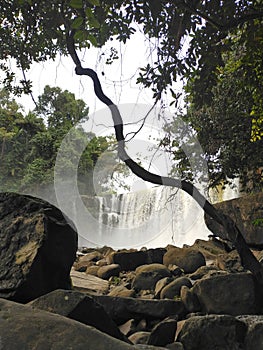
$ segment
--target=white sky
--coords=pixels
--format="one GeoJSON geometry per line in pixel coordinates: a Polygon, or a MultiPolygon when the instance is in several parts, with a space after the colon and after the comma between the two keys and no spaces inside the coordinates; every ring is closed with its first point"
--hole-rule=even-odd
{"type": "MultiPolygon", "coordinates": [[[[140,88],[136,83],[139,67],[145,66],[147,60],[150,61],[154,58],[150,51],[150,44],[141,33],[138,32],[124,45],[114,41],[109,43],[101,49],[97,49],[93,48],[83,51],[80,55],[83,67],[95,69],[101,81],[104,92],[107,95],[117,104],[124,103],[153,103],[151,91],[140,88]],[[111,65],[104,64],[109,56],[111,46],[113,46],[118,50],[119,58],[111,65]]],[[[54,61],[50,61],[38,64],[33,64],[29,72],[25,76],[33,82],[33,95],[36,101],[39,95],[43,93],[45,85],[56,86],[74,93],[76,97],[84,100],[90,108],[92,112],[105,107],[102,103],[97,100],[94,94],[91,80],[87,77],[82,77],[76,76],[74,69],[74,65],[70,57],[59,57],[54,61]]],[[[24,96],[18,100],[24,107],[26,111],[34,108],[34,104],[30,96],[24,96]]]]}

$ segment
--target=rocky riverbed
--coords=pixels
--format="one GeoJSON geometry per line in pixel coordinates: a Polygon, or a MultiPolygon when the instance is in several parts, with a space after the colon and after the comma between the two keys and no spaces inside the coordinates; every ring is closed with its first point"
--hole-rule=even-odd
{"type": "MultiPolygon", "coordinates": [[[[234,248],[212,237],[207,240],[196,240],[193,245],[180,248],[171,245],[157,249],[123,250],[114,251],[111,247],[77,249],[76,233],[67,223],[59,211],[48,203],[30,197],[11,194],[0,194],[0,205],[1,262],[0,271],[0,350],[35,349],[40,350],[129,349],[242,350],[263,350],[263,323],[262,292],[256,284],[252,274],[242,267],[239,256],[234,248]]],[[[252,251],[260,262],[263,257],[263,251],[259,249],[252,251]]]]}

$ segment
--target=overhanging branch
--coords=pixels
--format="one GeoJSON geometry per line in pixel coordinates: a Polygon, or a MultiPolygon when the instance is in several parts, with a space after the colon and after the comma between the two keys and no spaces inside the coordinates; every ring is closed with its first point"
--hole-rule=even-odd
{"type": "Polygon", "coordinates": [[[102,89],[101,84],[95,71],[89,68],[83,68],[76,52],[74,44],[74,32],[72,32],[67,35],[67,45],[69,53],[73,61],[76,66],[75,71],[77,75],[84,75],[88,76],[92,79],[94,86],[94,90],[96,95],[100,101],[107,105],[110,110],[114,124],[115,134],[118,144],[118,154],[120,158],[130,169],[133,173],[145,181],[155,184],[179,188],[191,195],[196,202],[201,206],[204,211],[218,223],[224,227],[228,237],[221,237],[221,238],[230,240],[236,248],[241,258],[242,263],[244,267],[252,272],[260,286],[263,288],[263,268],[259,262],[252,253],[247,245],[245,240],[239,229],[235,223],[231,218],[217,210],[200,192],[194,185],[186,181],[167,177],[163,177],[148,171],[135,162],[132,158],[130,158],[125,149],[125,140],[123,130],[123,121],[118,108],[104,93],[102,89]]]}

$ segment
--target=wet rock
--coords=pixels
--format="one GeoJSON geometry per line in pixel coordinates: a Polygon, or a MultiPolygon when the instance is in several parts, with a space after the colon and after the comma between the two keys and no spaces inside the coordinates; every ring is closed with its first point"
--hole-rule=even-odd
{"type": "Polygon", "coordinates": [[[133,288],[136,290],[152,290],[154,289],[157,282],[159,280],[165,277],[170,277],[171,273],[168,269],[168,268],[161,264],[148,264],[150,265],[145,265],[141,266],[136,269],[136,274],[135,278],[133,282],[133,288]]]}
{"type": "Polygon", "coordinates": [[[183,269],[185,273],[192,273],[197,270],[200,266],[202,266],[206,264],[203,254],[196,250],[189,248],[179,248],[175,247],[170,249],[164,254],[163,261],[164,265],[169,266],[170,264],[174,264],[183,269]]]}
{"type": "Polygon", "coordinates": [[[192,291],[197,295],[203,312],[210,313],[222,314],[237,315],[253,313],[256,311],[255,307],[256,304],[254,280],[252,274],[248,273],[237,273],[231,274],[213,276],[199,280],[194,284],[192,291]]]}
{"type": "Polygon", "coordinates": [[[178,341],[182,343],[185,350],[198,350],[196,349],[209,350],[228,349],[234,350],[243,349],[243,344],[247,328],[245,324],[234,317],[227,315],[209,315],[205,316],[195,316],[186,320],[179,334],[178,341]]]}
{"type": "Polygon", "coordinates": [[[88,326],[74,320],[55,314],[38,309],[34,309],[30,306],[18,304],[4,299],[0,299],[0,336],[2,349],[11,350],[23,349],[26,350],[36,349],[77,350],[98,349],[103,350],[133,350],[133,346],[99,331],[93,327],[88,326]]]}
{"type": "Polygon", "coordinates": [[[192,286],[192,284],[189,278],[187,277],[179,277],[173,281],[163,288],[160,294],[160,298],[163,299],[167,298],[169,299],[173,299],[180,296],[181,287],[184,286],[188,286],[190,289],[192,286]]]}
{"type": "Polygon", "coordinates": [[[58,288],[71,289],[70,274],[70,270],[76,258],[77,244],[77,234],[70,224],[69,225],[59,209],[42,200],[28,196],[11,193],[0,193],[0,297],[22,302],[26,302],[51,291],[58,288]]]}
{"type": "Polygon", "coordinates": [[[143,318],[144,319],[163,319],[169,316],[176,315],[180,318],[185,315],[186,311],[182,302],[173,300],[153,300],[128,298],[114,297],[97,295],[92,297],[105,308],[105,310],[116,323],[120,325],[129,320],[134,319],[138,320],[143,318]]]}
{"type": "Polygon", "coordinates": [[[74,291],[56,290],[35,300],[30,303],[31,307],[47,311],[61,315],[80,322],[87,325],[92,326],[106,334],[123,341],[127,341],[116,325],[105,311],[102,306],[86,294],[74,291]]]}
{"type": "Polygon", "coordinates": [[[177,325],[177,320],[172,318],[167,318],[159,323],[153,328],[149,337],[148,342],[149,345],[160,346],[164,346],[173,342],[175,338],[175,336],[177,325]]]}
{"type": "Polygon", "coordinates": [[[97,272],[98,277],[106,280],[113,276],[119,276],[119,274],[121,270],[120,265],[116,264],[110,264],[112,265],[108,265],[100,267],[98,271],[97,272]]]}

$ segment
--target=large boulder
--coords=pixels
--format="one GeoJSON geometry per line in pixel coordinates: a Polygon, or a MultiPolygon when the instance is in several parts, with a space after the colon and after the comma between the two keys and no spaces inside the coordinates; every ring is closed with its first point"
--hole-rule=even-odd
{"type": "MultiPolygon", "coordinates": [[[[262,222],[263,214],[263,208],[262,204],[263,200],[263,192],[258,193],[246,195],[239,198],[234,199],[214,204],[217,209],[225,213],[231,217],[235,221],[237,225],[240,229],[246,241],[249,245],[254,246],[263,247],[263,226],[262,222]]],[[[227,232],[225,232],[224,228],[220,225],[213,219],[209,215],[205,214],[205,222],[209,230],[220,237],[228,238],[227,232]]]]}
{"type": "Polygon", "coordinates": [[[109,259],[109,263],[113,263],[118,264],[120,265],[122,270],[125,271],[133,271],[139,266],[147,264],[160,263],[162,263],[163,259],[163,255],[165,254],[166,250],[165,248],[157,248],[155,249],[151,249],[144,251],[124,250],[117,252],[112,253],[109,259]]]}
{"type": "Polygon", "coordinates": [[[202,311],[206,313],[237,315],[253,313],[256,311],[256,297],[254,280],[252,274],[248,273],[233,273],[229,274],[212,276],[198,280],[193,286],[192,290],[197,296],[201,306],[202,311]]]}
{"type": "Polygon", "coordinates": [[[38,309],[34,309],[27,305],[18,304],[8,300],[0,299],[0,349],[13,350],[21,349],[25,350],[40,349],[68,350],[72,349],[77,350],[91,350],[95,349],[106,350],[131,350],[135,347],[101,332],[94,328],[62,316],[38,309]]]}
{"type": "Polygon", "coordinates": [[[120,325],[131,319],[139,320],[143,318],[147,320],[159,319],[163,319],[170,316],[178,315],[179,318],[183,317],[186,313],[183,303],[181,301],[169,300],[156,300],[138,299],[125,297],[115,297],[100,295],[94,295],[93,297],[97,302],[103,306],[105,310],[114,321],[119,325],[120,325]]]}
{"type": "Polygon", "coordinates": [[[247,328],[245,323],[242,322],[229,315],[208,315],[206,316],[194,316],[186,320],[178,336],[178,341],[182,343],[184,347],[184,350],[210,350],[227,349],[231,350],[238,349],[242,349],[247,328]]]}
{"type": "Polygon", "coordinates": [[[188,277],[184,276],[177,278],[171,282],[162,289],[160,294],[160,298],[163,299],[167,298],[168,299],[172,299],[180,297],[180,294],[182,286],[186,286],[190,288],[192,287],[192,285],[191,281],[188,277]]]}
{"type": "Polygon", "coordinates": [[[92,297],[80,292],[63,290],[57,290],[38,298],[30,303],[32,307],[61,315],[72,319],[93,327],[111,336],[124,341],[128,341],[119,330],[116,324],[111,319],[100,304],[97,303],[92,297]]]}
{"type": "Polygon", "coordinates": [[[163,264],[167,266],[171,264],[176,265],[182,269],[183,269],[185,273],[192,273],[196,271],[199,267],[206,265],[206,262],[204,257],[202,253],[194,249],[190,248],[183,248],[171,247],[164,255],[163,260],[163,264]]]}
{"type": "Polygon", "coordinates": [[[70,270],[76,257],[77,245],[77,233],[66,220],[59,209],[42,200],[28,196],[12,193],[0,193],[0,297],[9,299],[20,302],[27,302],[51,291],[59,288],[66,289],[71,289],[70,270]]]}
{"type": "Polygon", "coordinates": [[[257,350],[262,349],[263,339],[263,316],[261,315],[244,315],[240,316],[235,317],[241,321],[242,321],[247,325],[248,329],[245,339],[245,345],[244,349],[247,350],[257,350]]]}
{"type": "Polygon", "coordinates": [[[133,282],[133,288],[136,290],[152,290],[154,289],[157,282],[161,279],[165,277],[171,277],[171,273],[165,265],[159,264],[155,263],[155,264],[144,265],[140,266],[135,270],[136,274],[135,278],[133,282]]]}

